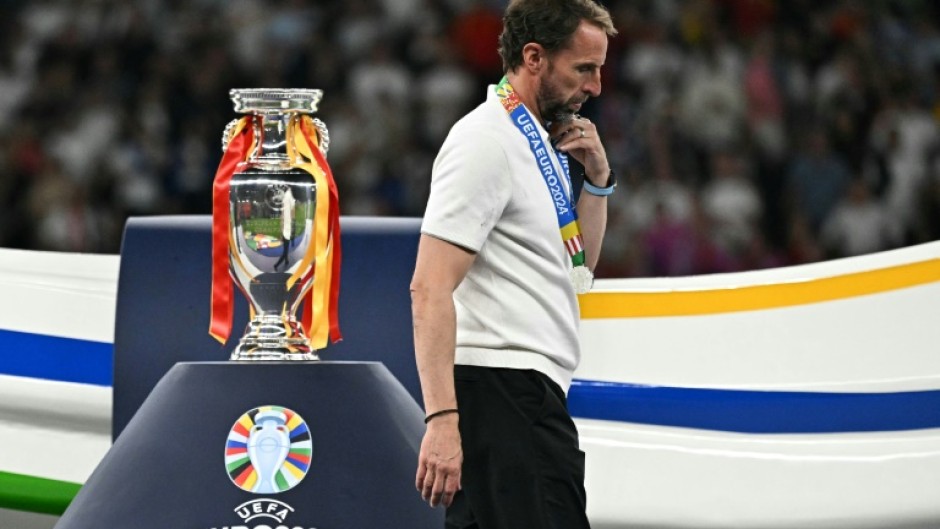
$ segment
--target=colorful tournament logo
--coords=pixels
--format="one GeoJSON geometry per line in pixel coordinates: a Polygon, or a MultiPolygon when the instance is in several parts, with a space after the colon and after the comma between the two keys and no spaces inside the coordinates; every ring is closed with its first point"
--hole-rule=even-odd
{"type": "Polygon", "coordinates": [[[282,406],[262,406],[246,412],[234,423],[227,440],[225,454],[226,469],[233,483],[243,490],[258,494],[274,494],[291,489],[304,478],[309,468],[313,448],[309,430],[306,423],[296,412],[282,406]]]}

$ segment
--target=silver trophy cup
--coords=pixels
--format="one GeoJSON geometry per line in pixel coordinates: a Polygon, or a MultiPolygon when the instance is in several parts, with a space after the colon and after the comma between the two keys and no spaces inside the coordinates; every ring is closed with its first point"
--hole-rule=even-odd
{"type": "MultiPolygon", "coordinates": [[[[251,309],[250,319],[243,336],[231,356],[231,360],[318,360],[296,315],[300,302],[313,283],[313,261],[304,259],[315,239],[316,186],[310,174],[298,168],[288,155],[288,124],[299,115],[315,113],[322,94],[321,90],[299,89],[234,89],[229,92],[236,112],[258,116],[247,125],[254,128],[255,147],[246,161],[237,166],[230,185],[230,271],[235,283],[248,299],[251,309]]],[[[320,140],[320,149],[325,157],[328,147],[328,133],[322,121],[314,120],[320,140]]],[[[233,121],[223,134],[223,152],[231,138],[233,121]]]]}

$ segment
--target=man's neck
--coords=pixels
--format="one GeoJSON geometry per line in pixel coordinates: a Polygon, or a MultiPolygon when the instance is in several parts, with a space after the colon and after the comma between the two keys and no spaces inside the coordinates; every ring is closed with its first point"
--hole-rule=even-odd
{"type": "Polygon", "coordinates": [[[538,90],[538,79],[532,76],[509,71],[506,75],[516,94],[535,119],[544,127],[547,125],[540,113],[537,103],[536,95],[538,90]]]}

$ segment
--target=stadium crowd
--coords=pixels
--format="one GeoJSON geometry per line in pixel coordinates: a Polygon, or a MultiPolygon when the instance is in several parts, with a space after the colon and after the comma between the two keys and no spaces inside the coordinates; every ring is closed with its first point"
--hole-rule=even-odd
{"type": "MultiPolygon", "coordinates": [[[[331,129],[330,163],[339,183],[343,215],[422,215],[433,159],[452,122],[483,99],[486,85],[500,80],[501,64],[495,50],[504,1],[490,0],[139,0],[0,0],[0,247],[117,253],[124,220],[130,215],[209,213],[212,178],[221,156],[220,139],[224,125],[234,117],[227,91],[234,87],[303,87],[324,89],[320,116],[331,129]]],[[[598,275],[616,277],[700,274],[781,266],[865,253],[940,239],[940,4],[926,0],[606,0],[620,32],[610,43],[602,96],[583,112],[600,126],[610,160],[622,183],[610,201],[610,221],[598,275]]]]}

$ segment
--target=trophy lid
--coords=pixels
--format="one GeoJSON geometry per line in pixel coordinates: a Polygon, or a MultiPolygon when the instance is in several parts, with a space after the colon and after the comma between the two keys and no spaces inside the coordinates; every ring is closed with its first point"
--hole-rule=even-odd
{"type": "Polygon", "coordinates": [[[240,113],[258,113],[265,114],[295,112],[313,113],[317,111],[318,105],[323,93],[320,89],[278,89],[256,88],[254,89],[230,89],[230,97],[234,104],[234,111],[240,113]]]}

